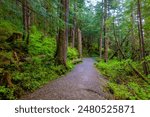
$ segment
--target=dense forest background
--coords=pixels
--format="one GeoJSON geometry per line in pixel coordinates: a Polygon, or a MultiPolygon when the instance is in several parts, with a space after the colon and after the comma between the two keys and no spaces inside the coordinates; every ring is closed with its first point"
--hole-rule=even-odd
{"type": "Polygon", "coordinates": [[[96,5],[93,5],[90,1],[82,0],[0,0],[0,99],[16,99],[21,97],[24,93],[33,91],[42,86],[48,82],[57,78],[74,68],[74,65],[82,61],[82,57],[96,57],[96,66],[105,77],[109,80],[108,87],[108,91],[114,95],[115,99],[150,99],[150,70],[149,66],[150,62],[150,11],[149,13],[150,5],[150,0],[104,0],[98,1],[96,5]]]}

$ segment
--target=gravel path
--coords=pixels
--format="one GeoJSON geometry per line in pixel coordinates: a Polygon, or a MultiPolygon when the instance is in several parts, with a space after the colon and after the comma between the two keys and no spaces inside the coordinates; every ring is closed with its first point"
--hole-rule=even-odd
{"type": "Polygon", "coordinates": [[[35,92],[28,95],[22,98],[22,99],[31,100],[96,100],[111,99],[109,94],[106,92],[105,92],[103,87],[105,86],[107,82],[98,72],[94,66],[94,60],[90,58],[85,58],[87,59],[83,59],[83,63],[77,65],[74,70],[65,76],[51,82],[40,89],[36,90],[35,92]]]}

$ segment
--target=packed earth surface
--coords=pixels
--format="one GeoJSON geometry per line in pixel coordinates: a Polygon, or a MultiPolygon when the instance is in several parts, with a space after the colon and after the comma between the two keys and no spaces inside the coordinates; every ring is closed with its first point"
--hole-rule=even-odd
{"type": "Polygon", "coordinates": [[[84,58],[82,63],[77,65],[74,70],[69,73],[61,78],[60,78],[49,83],[43,87],[39,89],[34,92],[23,97],[22,99],[31,100],[99,100],[112,99],[112,96],[107,92],[106,88],[107,80],[99,74],[94,65],[94,60],[91,58],[86,58],[85,60],[84,58]]]}

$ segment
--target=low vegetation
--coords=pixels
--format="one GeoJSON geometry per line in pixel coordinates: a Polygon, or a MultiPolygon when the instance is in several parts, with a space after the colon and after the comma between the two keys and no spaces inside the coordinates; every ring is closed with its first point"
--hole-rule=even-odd
{"type": "MultiPolygon", "coordinates": [[[[55,58],[54,58],[56,50],[56,40],[52,38],[48,37],[45,37],[40,31],[39,32],[35,26],[33,26],[31,31],[30,40],[30,44],[27,51],[26,45],[19,39],[15,40],[11,42],[7,42],[9,35],[13,35],[12,34],[8,34],[8,38],[6,34],[5,36],[4,34],[5,39],[2,44],[1,42],[1,47],[2,51],[0,53],[1,57],[5,59],[0,59],[0,74],[1,78],[0,81],[1,85],[0,86],[0,99],[15,99],[19,98],[24,94],[27,92],[31,92],[39,88],[50,81],[60,77],[62,75],[63,75],[74,67],[73,60],[78,58],[78,53],[76,49],[73,49],[69,47],[68,52],[68,56],[67,69],[65,66],[61,65],[56,65],[55,62],[55,58]],[[3,46],[4,43],[8,45],[9,46],[3,46]]],[[[8,24],[9,28],[10,27],[12,26],[8,22],[4,28],[6,28],[8,24]]]]}
{"type": "MultiPolygon", "coordinates": [[[[137,62],[134,62],[130,60],[121,60],[123,61],[115,60],[111,60],[107,63],[101,60],[98,60],[98,63],[96,63],[97,68],[98,68],[103,75],[109,80],[108,86],[108,90],[113,94],[115,99],[120,99],[125,100],[123,99],[136,100],[141,100],[139,99],[145,100],[150,99],[150,87],[148,82],[150,81],[149,76],[149,74],[147,77],[143,75],[145,73],[140,73],[146,80],[147,81],[142,80],[144,79],[140,77],[134,71],[129,64],[131,64],[136,70],[141,72],[142,71],[142,67],[141,63],[137,62]]],[[[147,60],[148,62],[150,57],[147,57],[147,60]]]]}

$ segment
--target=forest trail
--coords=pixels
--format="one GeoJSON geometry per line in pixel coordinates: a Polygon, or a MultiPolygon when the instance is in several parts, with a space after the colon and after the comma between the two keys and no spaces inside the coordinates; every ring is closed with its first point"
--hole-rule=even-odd
{"type": "Polygon", "coordinates": [[[108,93],[104,91],[104,86],[106,85],[107,81],[107,80],[102,77],[98,72],[94,66],[94,60],[91,58],[85,58],[87,59],[83,59],[83,63],[77,65],[74,70],[69,73],[61,78],[58,79],[51,82],[40,89],[39,89],[32,93],[22,98],[22,99],[31,100],[96,100],[109,99],[110,97],[108,93]]]}

